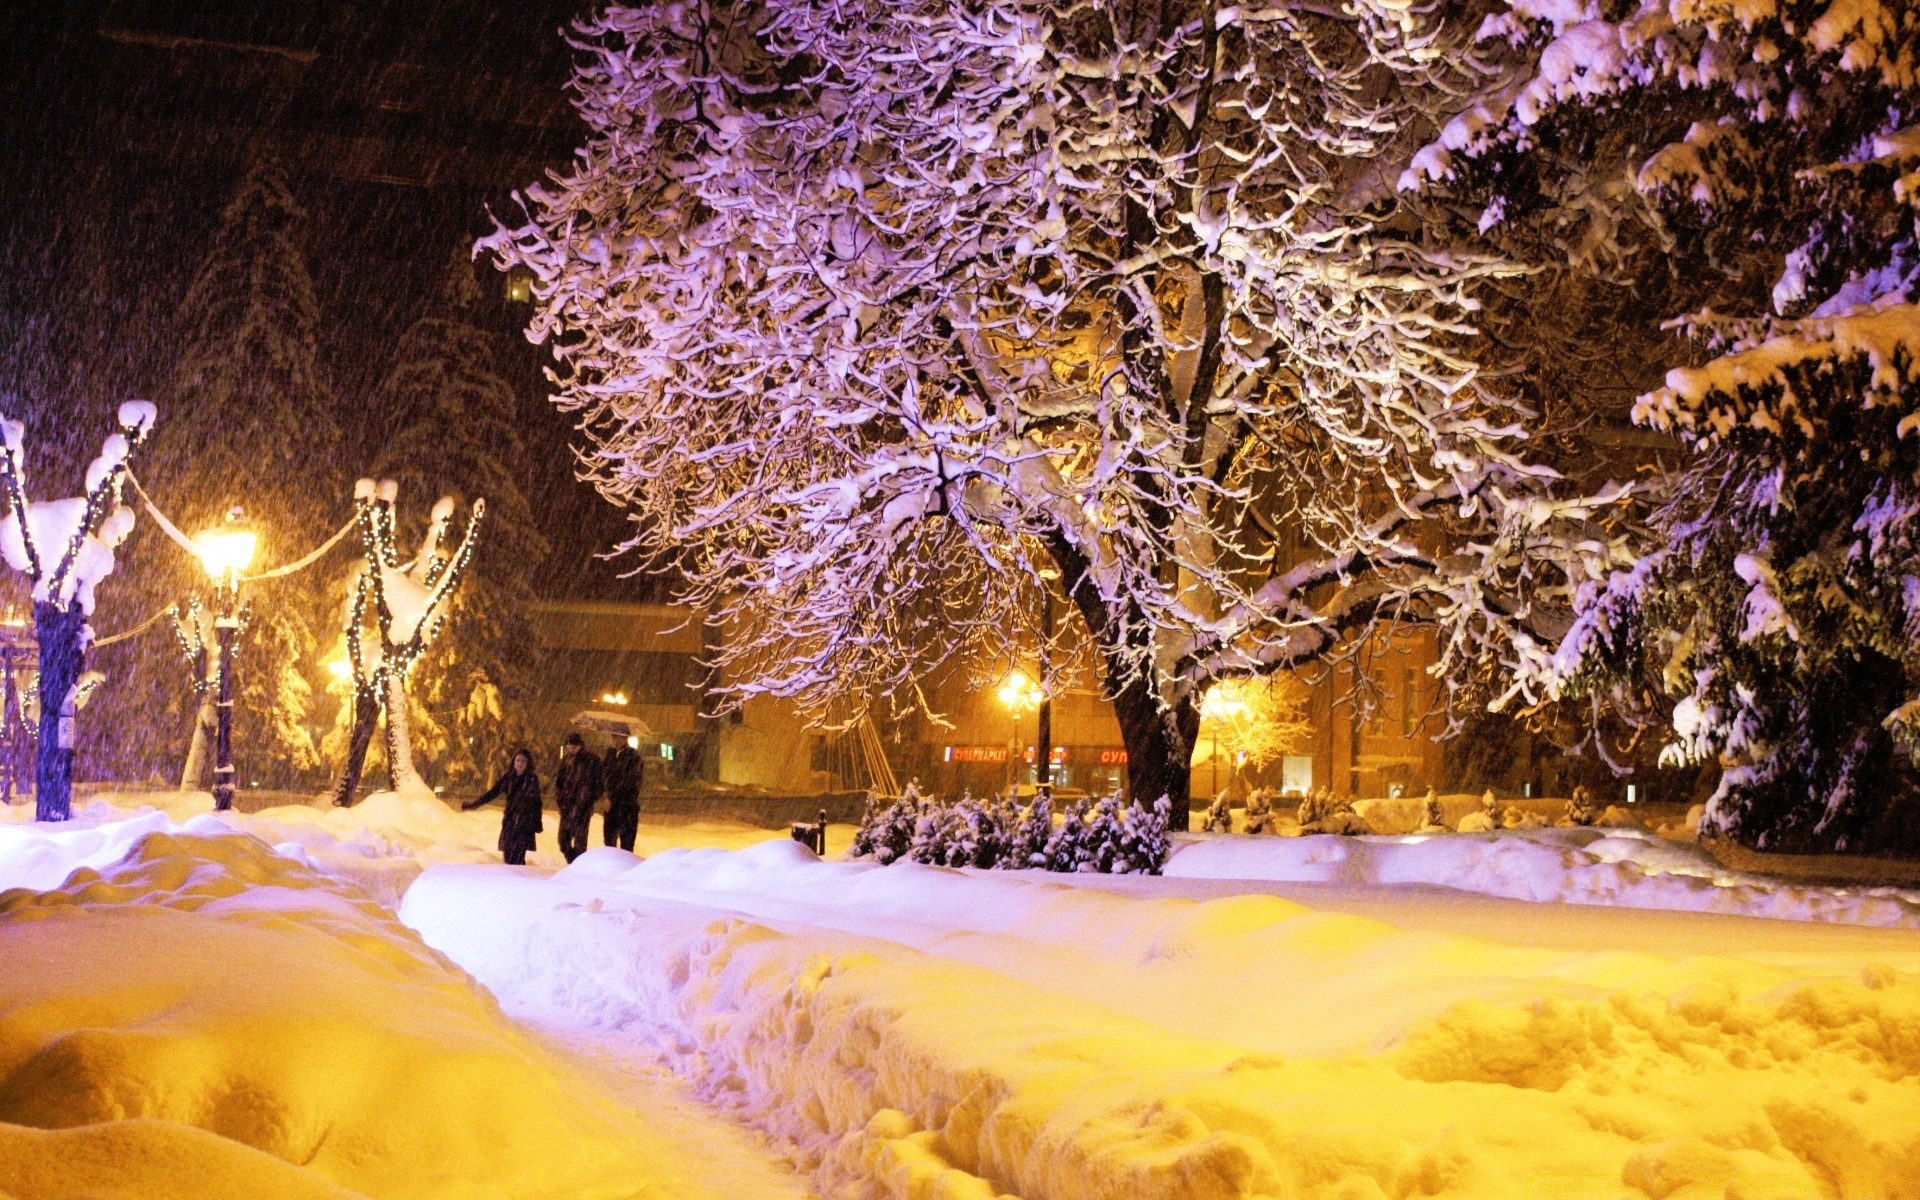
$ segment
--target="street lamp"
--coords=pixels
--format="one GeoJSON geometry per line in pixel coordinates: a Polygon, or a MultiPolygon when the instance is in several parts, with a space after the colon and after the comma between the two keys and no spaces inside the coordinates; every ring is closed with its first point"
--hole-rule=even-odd
{"type": "Polygon", "coordinates": [[[1247,713],[1248,706],[1237,685],[1229,681],[1216,684],[1208,690],[1202,700],[1201,713],[1203,720],[1212,721],[1212,745],[1211,749],[1212,791],[1215,798],[1219,796],[1218,768],[1219,764],[1219,730],[1221,722],[1233,720],[1247,713]]]}
{"type": "Polygon", "coordinates": [[[237,595],[243,572],[252,562],[258,535],[242,526],[243,514],[236,508],[228,514],[227,523],[217,529],[202,532],[193,541],[213,585],[213,610],[218,650],[215,759],[213,792],[216,810],[231,809],[234,795],[234,769],[231,756],[231,724],[233,701],[232,666],[235,644],[242,617],[237,595]]]}
{"type": "Polygon", "coordinates": [[[1043,708],[1047,698],[1044,691],[1020,669],[1014,668],[997,690],[998,699],[1010,712],[1009,786],[1011,787],[1018,741],[1017,721],[1025,712],[1043,708]]]}

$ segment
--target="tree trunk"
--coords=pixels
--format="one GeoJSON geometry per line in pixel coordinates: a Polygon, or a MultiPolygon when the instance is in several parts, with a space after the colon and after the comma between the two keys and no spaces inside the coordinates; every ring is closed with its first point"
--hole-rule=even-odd
{"type": "Polygon", "coordinates": [[[208,747],[217,721],[216,703],[213,689],[210,684],[203,691],[181,777],[180,792],[196,791],[201,785],[206,773],[208,747]]]}
{"type": "Polygon", "coordinates": [[[345,763],[333,789],[332,802],[335,806],[346,807],[351,806],[364,771],[365,762],[380,711],[379,697],[373,691],[356,688],[354,695],[354,716],[345,763]]]}
{"type": "Polygon", "coordinates": [[[389,771],[392,790],[399,792],[423,792],[430,791],[415,769],[411,754],[410,737],[405,679],[398,671],[390,671],[387,676],[387,698],[386,705],[389,771]]]}
{"type": "Polygon", "coordinates": [[[64,609],[42,601],[33,606],[40,653],[40,714],[36,769],[36,819],[43,821],[64,821],[70,817],[75,713],[75,690],[85,664],[81,638],[87,616],[78,609],[64,609]]]}
{"type": "Polygon", "coordinates": [[[1129,678],[1123,663],[1150,657],[1150,645],[1126,645],[1121,638],[1152,639],[1151,625],[1138,613],[1124,623],[1108,609],[1088,571],[1088,561],[1065,538],[1055,535],[1048,540],[1050,554],[1061,571],[1063,588],[1091,632],[1104,660],[1108,688],[1128,756],[1128,789],[1133,803],[1149,807],[1163,795],[1171,799],[1170,829],[1185,831],[1190,828],[1190,790],[1191,756],[1200,721],[1199,709],[1189,697],[1164,706],[1150,680],[1136,676],[1129,678]]]}
{"type": "Polygon", "coordinates": [[[1112,702],[1127,751],[1129,792],[1133,803],[1149,807],[1163,795],[1171,799],[1170,829],[1184,831],[1190,828],[1191,755],[1199,724],[1199,709],[1186,699],[1164,709],[1144,679],[1128,686],[1112,702]]]}

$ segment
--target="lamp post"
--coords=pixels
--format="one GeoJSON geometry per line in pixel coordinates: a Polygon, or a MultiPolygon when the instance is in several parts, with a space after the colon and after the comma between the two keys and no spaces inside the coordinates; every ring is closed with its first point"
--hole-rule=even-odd
{"type": "Polygon", "coordinates": [[[216,727],[213,795],[216,810],[231,810],[234,793],[234,770],[231,754],[231,733],[233,698],[233,655],[243,615],[238,596],[242,573],[252,560],[258,536],[243,526],[240,510],[234,509],[222,527],[201,533],[194,541],[213,586],[213,612],[217,644],[216,727]]]}
{"type": "Polygon", "coordinates": [[[1217,799],[1220,792],[1218,776],[1219,758],[1219,732],[1221,723],[1245,714],[1249,708],[1235,685],[1229,681],[1212,686],[1202,700],[1202,718],[1212,722],[1212,744],[1210,753],[1213,797],[1217,799]]]}
{"type": "Polygon", "coordinates": [[[1050,796],[1052,784],[1051,756],[1052,744],[1050,682],[1051,684],[1050,654],[1054,618],[1052,584],[1061,577],[1059,571],[1051,566],[1040,569],[1042,600],[1039,652],[1040,658],[1040,676],[1036,737],[1037,743],[1036,794],[1050,796]]]}
{"type": "Polygon", "coordinates": [[[1021,670],[1017,668],[1011,671],[998,690],[997,696],[1010,713],[1009,788],[1015,783],[1012,777],[1017,756],[1018,734],[1018,719],[1026,711],[1043,708],[1046,699],[1044,690],[1036,684],[1021,670]]]}

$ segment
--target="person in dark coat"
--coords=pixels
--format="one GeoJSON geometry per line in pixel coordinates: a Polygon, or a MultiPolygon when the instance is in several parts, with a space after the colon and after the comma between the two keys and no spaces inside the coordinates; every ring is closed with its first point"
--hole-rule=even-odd
{"type": "Polygon", "coordinates": [[[525,748],[515,752],[510,766],[482,796],[463,806],[463,811],[471,811],[488,803],[496,797],[504,797],[505,808],[498,845],[508,865],[524,865],[527,852],[535,847],[536,835],[543,829],[541,783],[533,768],[533,756],[525,748]]]}
{"type": "Polygon", "coordinates": [[[590,820],[601,794],[602,782],[599,758],[585,749],[582,737],[577,732],[568,734],[563,743],[560,763],[555,776],[555,795],[561,821],[559,835],[560,849],[570,864],[586,849],[590,820]]]}
{"type": "Polygon", "coordinates": [[[639,795],[643,783],[644,765],[638,752],[629,742],[622,741],[608,751],[603,762],[604,786],[608,804],[603,826],[604,844],[633,851],[640,814],[639,795]]]}

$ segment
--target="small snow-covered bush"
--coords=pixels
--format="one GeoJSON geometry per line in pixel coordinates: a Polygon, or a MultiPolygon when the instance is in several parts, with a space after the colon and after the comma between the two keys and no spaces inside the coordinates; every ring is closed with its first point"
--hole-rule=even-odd
{"type": "Polygon", "coordinates": [[[1372,833],[1373,829],[1364,818],[1355,812],[1349,800],[1334,797],[1323,787],[1302,800],[1298,813],[1301,834],[1322,834],[1362,835],[1372,833]]]}
{"type": "Polygon", "coordinates": [[[1083,802],[1067,809],[1056,827],[1049,798],[1040,797],[1024,809],[1005,799],[981,801],[967,795],[951,802],[921,795],[911,784],[899,798],[888,802],[871,796],[851,848],[853,855],[888,864],[904,860],[940,866],[1011,869],[1041,868],[1058,872],[1126,873],[1158,874],[1170,852],[1168,833],[1171,804],[1165,797],[1152,806],[1127,805],[1117,795],[1083,802]]]}
{"type": "Polygon", "coordinates": [[[1246,804],[1244,833],[1251,834],[1276,832],[1279,815],[1271,793],[1262,789],[1253,791],[1249,796],[1246,804]]]}
{"type": "Polygon", "coordinates": [[[1203,828],[1204,832],[1233,833],[1233,824],[1229,801],[1225,796],[1218,796],[1210,804],[1204,817],[1203,828]]]}

